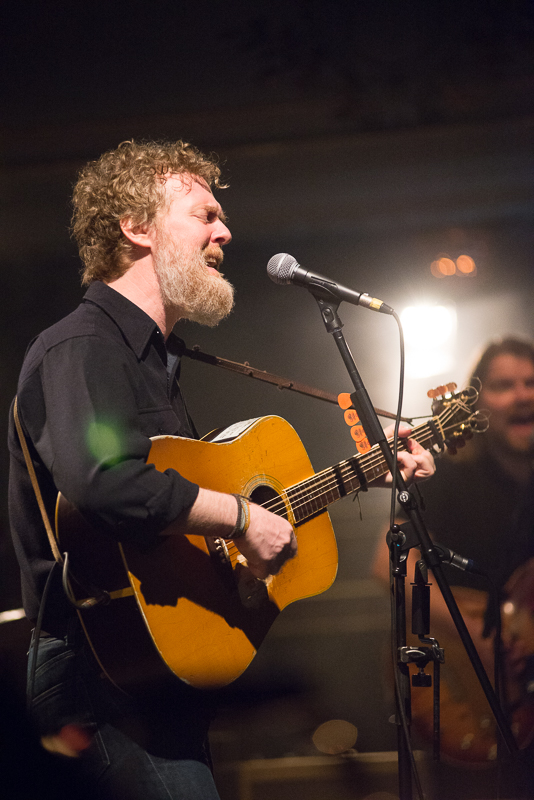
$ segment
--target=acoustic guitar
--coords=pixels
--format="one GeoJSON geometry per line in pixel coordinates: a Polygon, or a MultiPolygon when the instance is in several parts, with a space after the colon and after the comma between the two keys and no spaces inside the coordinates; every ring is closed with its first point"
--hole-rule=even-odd
{"type": "MultiPolygon", "coordinates": [[[[216,491],[242,494],[292,522],[298,541],[298,555],[286,563],[279,574],[260,581],[252,576],[234,543],[195,535],[163,537],[156,547],[146,552],[90,527],[79,512],[60,495],[56,512],[56,534],[61,552],[69,551],[70,590],[79,603],[87,596],[87,585],[99,586],[101,603],[78,612],[90,643],[104,673],[121,689],[134,694],[177,678],[193,687],[210,690],[229,684],[245,671],[281,610],[294,601],[324,592],[334,582],[338,562],[337,547],[327,507],[341,498],[359,491],[389,470],[378,446],[315,474],[302,443],[293,428],[280,417],[270,416],[236,424],[201,441],[169,436],[155,437],[148,459],[160,472],[173,467],[189,480],[216,491]]],[[[478,394],[472,388],[455,394],[450,392],[434,402],[434,417],[413,429],[410,435],[423,445],[442,449],[457,437],[485,427],[484,417],[471,410],[478,394]]]]}
{"type": "MultiPolygon", "coordinates": [[[[440,750],[444,760],[468,767],[479,768],[487,766],[497,758],[497,726],[490,707],[458,635],[433,622],[431,631],[445,651],[445,661],[440,670],[440,750]]],[[[504,691],[503,704],[513,734],[520,749],[528,748],[534,737],[534,558],[530,560],[516,570],[508,581],[504,591],[505,597],[501,607],[502,630],[502,672],[504,691]]],[[[474,624],[474,629],[483,630],[488,597],[485,592],[466,587],[453,587],[453,592],[465,622],[474,624]]],[[[415,688],[411,694],[413,727],[428,741],[432,741],[433,725],[433,689],[415,688]]],[[[486,653],[492,652],[493,634],[487,641],[473,634],[474,645],[478,648],[483,646],[486,653]]],[[[487,667],[488,677],[494,681],[492,661],[487,667]]],[[[410,671],[413,675],[417,669],[410,664],[410,671]]]]}

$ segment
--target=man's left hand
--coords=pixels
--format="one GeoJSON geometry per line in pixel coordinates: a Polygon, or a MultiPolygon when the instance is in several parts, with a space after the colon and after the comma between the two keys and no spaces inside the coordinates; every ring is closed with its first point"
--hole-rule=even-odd
{"type": "MultiPolygon", "coordinates": [[[[399,450],[397,455],[400,469],[405,481],[408,485],[412,483],[424,480],[432,476],[435,471],[435,464],[433,456],[430,451],[423,448],[415,439],[409,438],[411,430],[409,426],[400,424],[399,429],[399,438],[403,440],[406,450],[399,450]]],[[[383,431],[388,438],[392,436],[394,431],[394,426],[389,426],[383,431]]],[[[392,481],[391,473],[388,472],[382,485],[390,485],[392,481]]]]}

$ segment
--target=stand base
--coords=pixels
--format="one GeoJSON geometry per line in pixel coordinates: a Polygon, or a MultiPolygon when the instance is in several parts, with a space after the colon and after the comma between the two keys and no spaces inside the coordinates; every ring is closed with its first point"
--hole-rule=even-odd
{"type": "MultiPolygon", "coordinates": [[[[215,777],[221,800],[323,800],[376,800],[398,800],[398,767],[396,750],[372,753],[358,753],[346,757],[324,756],[294,757],[249,760],[216,766],[215,777]]],[[[434,764],[426,752],[414,751],[426,800],[514,800],[528,800],[534,796],[527,788],[512,787],[513,776],[508,780],[500,771],[496,763],[482,769],[472,769],[444,764],[434,764]]]]}
{"type": "MultiPolygon", "coordinates": [[[[371,753],[356,753],[347,757],[325,756],[291,757],[271,759],[258,759],[220,766],[215,773],[216,782],[222,800],[311,800],[361,800],[380,792],[380,800],[395,800],[398,796],[398,768],[396,751],[371,753]]],[[[415,753],[419,764],[422,754],[415,753]]]]}

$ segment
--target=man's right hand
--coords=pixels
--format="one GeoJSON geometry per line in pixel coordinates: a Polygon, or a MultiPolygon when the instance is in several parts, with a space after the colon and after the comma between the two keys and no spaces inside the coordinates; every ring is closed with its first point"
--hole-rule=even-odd
{"type": "Polygon", "coordinates": [[[250,503],[250,523],[245,535],[234,540],[234,544],[245,557],[250,571],[255,577],[263,579],[270,575],[276,575],[285,563],[297,554],[297,542],[292,526],[286,519],[275,514],[254,503],[250,503]]]}
{"type": "MultiPolygon", "coordinates": [[[[278,573],[286,562],[297,554],[296,538],[291,524],[284,518],[273,513],[254,503],[250,503],[250,519],[249,526],[245,534],[234,541],[235,545],[246,559],[251,573],[257,578],[262,579],[278,573]]],[[[235,527],[238,513],[236,498],[231,495],[200,488],[198,496],[194,504],[177,518],[161,535],[202,535],[206,537],[214,537],[229,538],[235,527]]]]}

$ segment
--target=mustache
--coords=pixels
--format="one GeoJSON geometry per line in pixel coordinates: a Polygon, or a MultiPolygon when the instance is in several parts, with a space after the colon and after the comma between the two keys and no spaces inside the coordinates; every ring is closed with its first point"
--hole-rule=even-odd
{"type": "Polygon", "coordinates": [[[202,254],[205,261],[207,262],[211,260],[216,262],[218,268],[222,263],[224,259],[223,249],[217,246],[218,247],[209,247],[204,250],[202,254]]]}

